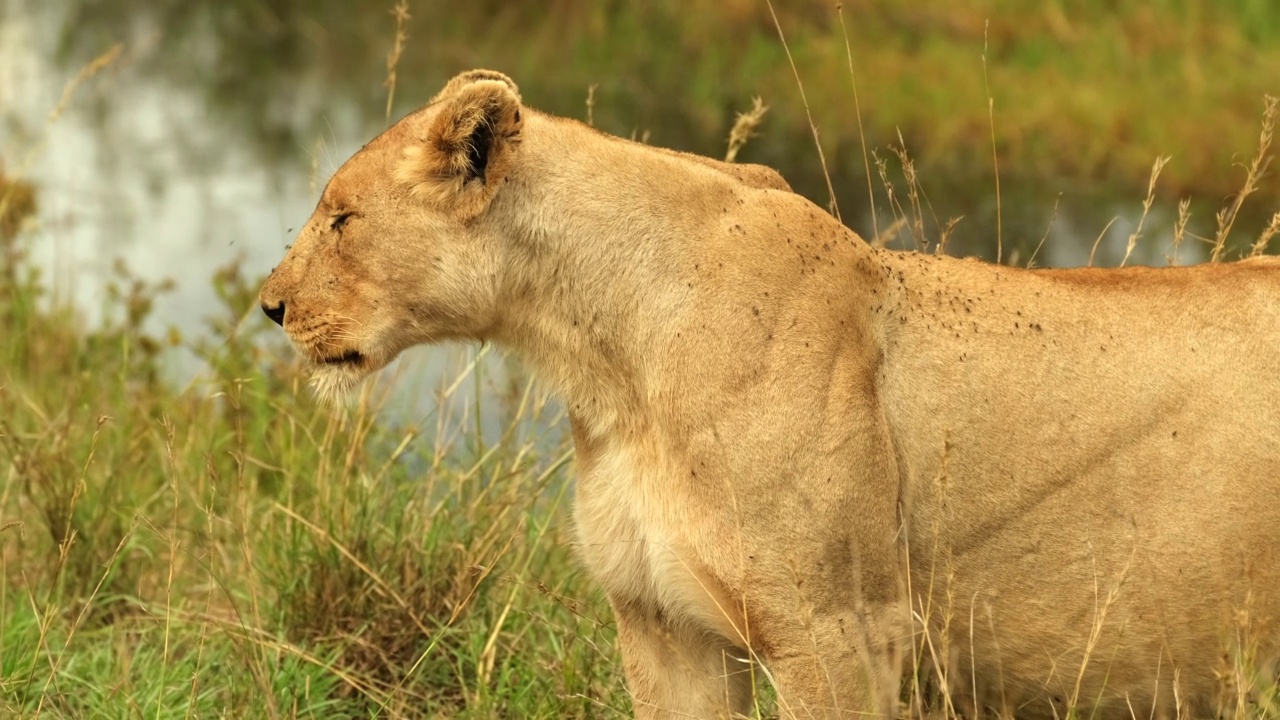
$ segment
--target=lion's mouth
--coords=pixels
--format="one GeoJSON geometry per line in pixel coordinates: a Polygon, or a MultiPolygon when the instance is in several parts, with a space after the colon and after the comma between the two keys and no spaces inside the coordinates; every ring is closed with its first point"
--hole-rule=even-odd
{"type": "Polygon", "coordinates": [[[346,351],[339,355],[327,357],[321,359],[321,364],[335,366],[341,366],[360,365],[364,363],[365,357],[357,350],[352,349],[346,351]]]}

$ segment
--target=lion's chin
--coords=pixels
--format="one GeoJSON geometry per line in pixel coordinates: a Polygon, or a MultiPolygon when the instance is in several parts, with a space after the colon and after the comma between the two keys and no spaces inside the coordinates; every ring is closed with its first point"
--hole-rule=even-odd
{"type": "Polygon", "coordinates": [[[328,406],[338,406],[349,402],[354,396],[361,383],[370,373],[368,369],[356,364],[322,364],[314,367],[310,377],[310,384],[315,394],[321,403],[328,406]]]}

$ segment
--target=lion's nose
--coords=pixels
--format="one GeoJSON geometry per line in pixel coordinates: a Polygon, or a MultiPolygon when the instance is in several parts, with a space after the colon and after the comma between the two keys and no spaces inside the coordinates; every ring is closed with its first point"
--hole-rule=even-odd
{"type": "Polygon", "coordinates": [[[260,306],[268,318],[282,327],[285,315],[285,304],[281,302],[274,307],[264,303],[260,306]]]}

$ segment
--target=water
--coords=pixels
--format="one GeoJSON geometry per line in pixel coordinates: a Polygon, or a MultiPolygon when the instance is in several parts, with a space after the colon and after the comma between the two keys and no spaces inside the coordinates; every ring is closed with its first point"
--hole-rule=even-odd
{"type": "Polygon", "coordinates": [[[217,304],[209,280],[215,268],[239,260],[248,268],[270,269],[291,237],[290,227],[311,211],[305,168],[268,166],[238,148],[233,135],[208,123],[208,109],[189,91],[133,78],[126,61],[82,85],[68,110],[54,122],[48,118],[73,73],[50,61],[57,28],[55,15],[20,12],[7,14],[0,28],[0,108],[4,108],[0,141],[10,172],[20,171],[24,156],[31,162],[23,174],[36,185],[41,209],[32,257],[52,278],[55,289],[76,301],[93,323],[101,319],[103,289],[110,276],[111,258],[119,257],[141,278],[157,281],[167,277],[178,281],[175,291],[165,296],[154,320],[157,328],[174,324],[191,325],[217,304]]]}

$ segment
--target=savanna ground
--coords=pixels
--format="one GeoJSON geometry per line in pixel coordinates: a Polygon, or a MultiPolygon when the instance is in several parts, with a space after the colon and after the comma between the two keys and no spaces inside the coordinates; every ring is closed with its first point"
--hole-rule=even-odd
{"type": "MultiPolygon", "coordinates": [[[[629,714],[608,606],[574,561],[568,516],[573,463],[559,407],[522,375],[488,376],[482,363],[465,364],[438,389],[393,376],[370,384],[355,407],[335,411],[314,405],[292,351],[256,309],[256,287],[266,269],[227,264],[210,277],[221,304],[169,334],[147,329],[167,289],[118,268],[100,322],[89,322],[51,286],[27,253],[51,232],[40,223],[40,194],[13,164],[0,180],[0,714],[7,717],[615,717],[629,714]],[[165,373],[166,358],[179,346],[201,358],[203,372],[191,383],[175,384],[165,373]],[[409,419],[384,408],[406,392],[434,396],[429,415],[409,419]]],[[[1016,264],[1033,263],[1055,207],[1018,208],[1018,184],[1066,178],[1078,187],[1107,180],[1108,192],[1140,209],[1122,256],[1142,243],[1172,258],[1226,260],[1266,249],[1280,228],[1275,177],[1266,171],[1279,82],[1280,12],[1266,2],[1206,3],[1163,1],[1143,3],[957,4],[950,9],[900,9],[892,2],[849,2],[839,15],[826,3],[791,3],[781,15],[794,70],[767,4],[729,1],[715,14],[659,1],[652,12],[574,2],[547,4],[560,29],[538,24],[523,43],[470,38],[494,45],[463,65],[490,65],[513,73],[531,102],[618,131],[658,124],[673,104],[687,147],[722,155],[732,115],[759,93],[774,99],[739,158],[779,165],[800,190],[824,206],[834,194],[847,221],[883,241],[934,251],[952,225],[930,203],[967,184],[1005,185],[1000,214],[1040,216],[1042,234],[961,220],[951,231],[988,239],[956,244],[1016,264]],[[575,59],[563,73],[576,94],[558,97],[535,73],[565,37],[575,59]],[[851,91],[856,78],[869,157],[864,161],[851,91]],[[614,53],[598,53],[580,37],[616,37],[614,53]],[[615,65],[630,49],[651,59],[640,70],[615,65]],[[819,127],[824,153],[814,152],[809,116],[819,127]],[[1164,207],[1168,223],[1149,218],[1144,206],[1164,207]]],[[[371,29],[383,41],[358,96],[381,113],[396,76],[414,73],[414,43],[434,42],[430,24],[395,43],[396,20],[380,10],[371,29]]],[[[255,21],[220,21],[233,40],[289,31],[297,6],[236,1],[255,21]]],[[[912,677],[904,685],[903,716],[952,716],[950,705],[912,677]]],[[[531,11],[482,9],[447,19],[451,31],[484,21],[521,28],[531,11]]],[[[69,70],[68,103],[94,86],[115,56],[69,70]]],[[[1280,717],[1274,689],[1256,677],[1261,700],[1236,712],[1240,717],[1280,717]]],[[[120,29],[87,3],[75,33],[109,36],[120,29]]],[[[315,41],[329,57],[349,57],[337,32],[315,41]]],[[[242,120],[263,104],[251,96],[228,112],[242,120]]],[[[164,11],[175,39],[191,11],[164,11]]],[[[439,32],[442,45],[457,44],[457,32],[439,32]]],[[[1250,678],[1247,654],[1233,679],[1250,678]]],[[[761,691],[761,715],[770,716],[768,691],[761,691]]]]}

